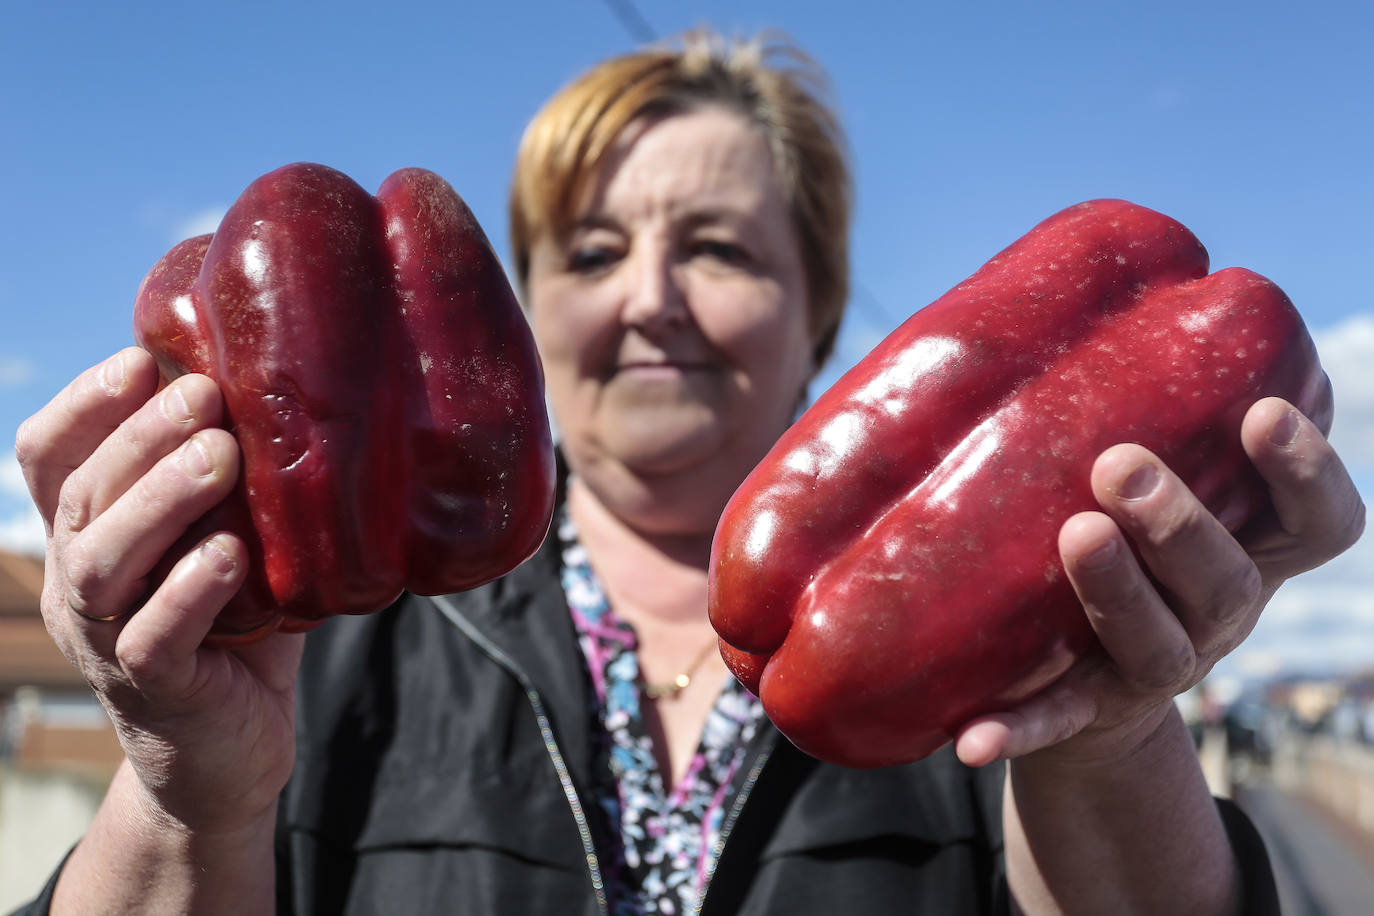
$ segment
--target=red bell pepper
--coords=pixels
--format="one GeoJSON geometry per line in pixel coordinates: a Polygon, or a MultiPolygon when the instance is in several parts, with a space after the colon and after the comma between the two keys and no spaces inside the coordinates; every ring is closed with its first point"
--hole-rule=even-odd
{"type": "Polygon", "coordinates": [[[531,334],[496,256],[471,212],[448,184],[431,172],[411,168],[391,174],[374,198],[339,171],[300,162],[261,176],[233,204],[214,235],[188,239],[160,259],[141,285],[135,305],[135,338],[156,357],[165,380],[196,371],[216,379],[243,458],[239,488],[188,535],[188,540],[225,528],[245,538],[252,561],[248,581],[216,620],[211,643],[250,642],[276,629],[305,630],[329,615],[379,611],[406,589],[427,595],[466,589],[496,578],[532,555],[549,528],[554,494],[554,460],[543,395],[543,375],[531,334]]]}
{"type": "Polygon", "coordinates": [[[817,757],[854,766],[892,765],[925,757],[971,718],[1018,703],[1049,684],[1096,641],[1057,556],[1057,531],[1070,515],[1096,506],[1089,487],[1090,467],[1099,452],[1118,442],[1138,442],[1156,452],[1233,532],[1268,507],[1266,491],[1239,444],[1239,426],[1246,409],[1264,395],[1284,396],[1315,420],[1330,416],[1330,391],[1303,323],[1286,296],[1264,277],[1236,267],[1209,275],[1206,250],[1182,224],[1125,201],[1099,200],[1068,208],[1040,224],[944,296],[909,319],[815,402],[738,489],[722,516],[713,547],[709,603],[727,662],[792,742],[817,757]]]}

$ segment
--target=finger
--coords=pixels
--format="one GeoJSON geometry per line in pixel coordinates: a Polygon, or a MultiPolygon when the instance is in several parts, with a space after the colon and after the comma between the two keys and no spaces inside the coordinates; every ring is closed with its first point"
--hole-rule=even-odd
{"type": "Polygon", "coordinates": [[[215,382],[202,375],[187,375],[174,381],[137,411],[100,443],[87,461],[69,475],[61,491],[58,514],[61,526],[71,531],[80,531],[94,518],[100,515],[121,495],[161,459],[181,446],[198,430],[219,424],[222,414],[222,400],[215,382]]]}
{"type": "Polygon", "coordinates": [[[1365,506],[1347,470],[1318,427],[1288,403],[1278,398],[1266,398],[1250,407],[1240,430],[1243,446],[1268,486],[1281,532],[1292,537],[1271,540],[1256,552],[1258,561],[1272,567],[1275,575],[1286,578],[1322,563],[1353,545],[1365,528],[1365,506]]]}
{"type": "Polygon", "coordinates": [[[1094,692],[1073,686],[1082,682],[1081,677],[1070,674],[1015,708],[975,719],[961,728],[955,737],[954,747],[957,757],[967,765],[977,767],[1001,760],[1022,756],[1062,742],[1078,734],[1094,722],[1098,714],[1094,692]]]}
{"type": "Polygon", "coordinates": [[[1106,728],[1101,727],[1102,706],[1098,701],[1102,669],[1094,667],[1090,660],[1054,685],[1011,710],[981,717],[966,724],[955,736],[955,753],[964,764],[979,767],[998,760],[1009,760],[1048,750],[1062,760],[1100,763],[1129,756],[1156,734],[1163,723],[1177,712],[1173,700],[1139,700],[1128,713],[1106,728]]]}
{"type": "Polygon", "coordinates": [[[1238,542],[1174,474],[1145,448],[1129,444],[1110,447],[1094,463],[1091,486],[1100,505],[1134,544],[1146,568],[1167,594],[1168,603],[1199,650],[1209,655],[1232,648],[1254,626],[1263,586],[1259,572],[1238,542]]]}
{"type": "Polygon", "coordinates": [[[31,494],[51,534],[61,488],[70,473],[84,462],[107,436],[154,394],[158,383],[158,371],[152,357],[146,351],[131,347],[121,351],[102,363],[82,373],[41,410],[22,424],[17,434],[15,450],[31,494]]]}
{"type": "Polygon", "coordinates": [[[1114,521],[1101,513],[1085,512],[1070,518],[1060,530],[1059,547],[1062,562],[1089,621],[1118,675],[1135,689],[1170,696],[1187,688],[1196,677],[1197,656],[1190,636],[1135,559],[1114,521]]]}
{"type": "Polygon", "coordinates": [[[235,440],[224,430],[212,428],[196,432],[180,449],[159,461],[109,508],[67,543],[63,569],[67,590],[66,600],[80,629],[97,639],[103,625],[89,620],[127,612],[148,587],[147,577],[188,526],[227,496],[234,484],[240,458],[235,440]]]}
{"type": "Polygon", "coordinates": [[[226,533],[218,533],[201,542],[177,562],[168,576],[120,633],[114,656],[130,683],[147,699],[176,699],[183,698],[196,680],[196,653],[218,613],[240,588],[247,570],[247,553],[240,539],[226,533]]]}

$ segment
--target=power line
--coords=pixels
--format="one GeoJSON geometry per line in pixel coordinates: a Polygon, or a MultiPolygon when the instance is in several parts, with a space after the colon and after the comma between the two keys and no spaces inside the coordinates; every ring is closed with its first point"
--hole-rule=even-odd
{"type": "Polygon", "coordinates": [[[611,11],[621,25],[635,42],[643,44],[651,43],[657,39],[657,33],[635,6],[633,0],[604,0],[605,4],[611,11]]]}
{"type": "Polygon", "coordinates": [[[860,281],[854,281],[851,290],[851,306],[855,304],[855,300],[859,298],[865,299],[881,314],[882,318],[889,326],[889,330],[898,327],[910,317],[911,313],[901,313],[887,305],[884,301],[879,299],[867,286],[860,281]]]}
{"type": "MultiPolygon", "coordinates": [[[[634,0],[604,0],[605,4],[632,39],[640,44],[648,44],[657,40],[657,35],[654,29],[636,7],[634,0]]],[[[904,322],[909,315],[898,313],[891,309],[865,286],[856,282],[851,292],[856,293],[869,301],[881,314],[890,327],[894,328],[904,322]]]]}

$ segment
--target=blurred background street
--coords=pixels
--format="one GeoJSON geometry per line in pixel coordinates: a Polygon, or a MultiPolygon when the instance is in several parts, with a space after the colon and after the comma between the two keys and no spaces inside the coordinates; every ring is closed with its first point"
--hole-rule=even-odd
{"type": "Polygon", "coordinates": [[[1204,689],[1180,700],[1194,726],[1200,753],[1214,794],[1232,797],[1250,816],[1265,839],[1286,916],[1367,916],[1374,913],[1374,675],[1342,679],[1292,678],[1253,686],[1223,704],[1204,689]]]}
{"type": "MultiPolygon", "coordinates": [[[[9,3],[0,37],[0,103],[7,142],[0,144],[0,270],[0,497],[0,914],[35,892],[89,821],[121,754],[101,708],[46,635],[37,611],[45,533],[11,446],[18,426],[78,372],[130,342],[129,313],[140,278],[170,244],[215,228],[229,204],[252,178],[290,161],[311,160],[339,168],[370,189],[399,166],[429,167],[452,181],[505,258],[507,180],[524,124],[551,91],[599,59],[704,23],[741,37],[778,28],[825,67],[849,137],[856,178],[852,303],[832,358],[813,387],[819,394],[899,324],[1048,214],[1089,197],[1122,197],[1172,215],[1199,234],[1217,268],[1243,264],[1277,281],[1302,311],[1337,393],[1333,441],[1368,504],[1374,502],[1374,303],[1368,292],[1374,198],[1369,151],[1374,142],[1374,3],[1154,2],[1149,4],[911,4],[762,0],[451,3],[411,0],[390,3],[153,3],[9,3]]],[[[1282,586],[1246,643],[1220,663],[1210,684],[1182,698],[1216,793],[1235,797],[1265,833],[1288,914],[1374,914],[1374,537],[1365,537],[1343,556],[1282,586]]]]}
{"type": "MultiPolygon", "coordinates": [[[[1178,700],[1193,730],[1213,794],[1234,798],[1252,818],[1265,838],[1287,916],[1371,916],[1374,912],[1374,670],[1357,676],[1277,676],[1265,681],[1210,680],[1178,700]]],[[[0,550],[0,914],[34,895],[89,822],[122,754],[102,709],[47,636],[39,611],[43,566],[38,558],[0,550]]]]}

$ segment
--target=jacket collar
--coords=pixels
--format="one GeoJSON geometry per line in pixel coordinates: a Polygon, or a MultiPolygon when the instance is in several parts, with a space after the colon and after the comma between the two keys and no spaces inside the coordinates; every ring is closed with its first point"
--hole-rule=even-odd
{"type": "MultiPolygon", "coordinates": [[[[507,658],[534,689],[547,712],[557,741],[578,785],[587,786],[590,736],[590,682],[561,583],[561,547],[556,531],[551,529],[534,555],[505,576],[470,593],[462,603],[463,615],[479,636],[507,658]]],[[[567,465],[558,451],[554,525],[566,502],[567,465]]]]}

